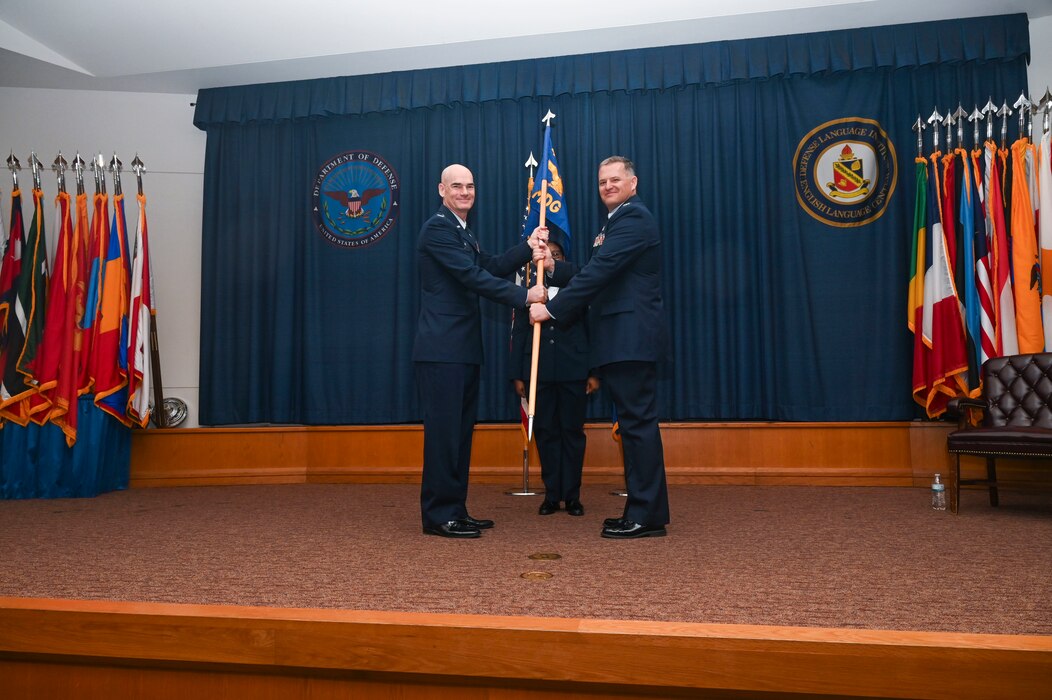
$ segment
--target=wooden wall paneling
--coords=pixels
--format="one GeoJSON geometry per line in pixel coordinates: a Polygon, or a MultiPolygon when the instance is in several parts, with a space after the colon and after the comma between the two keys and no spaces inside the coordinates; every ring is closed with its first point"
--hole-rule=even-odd
{"type": "MultiPolygon", "coordinates": [[[[928,486],[935,471],[946,472],[950,465],[944,442],[954,424],[917,421],[881,423],[673,423],[662,426],[669,483],[799,485],[928,486]]],[[[255,483],[349,482],[366,483],[419,483],[422,458],[422,427],[418,425],[260,428],[206,428],[138,431],[133,432],[131,486],[255,483]]],[[[519,424],[480,424],[476,429],[472,459],[472,479],[474,483],[522,484],[522,439],[519,424]]],[[[586,425],[588,441],[584,470],[585,483],[621,483],[623,471],[619,447],[611,438],[608,423],[586,425]]],[[[1052,488],[1052,460],[999,460],[999,473],[1004,483],[1052,488]]],[[[963,463],[964,474],[979,474],[984,470],[982,459],[967,457],[963,463]]],[[[535,448],[531,447],[530,484],[540,484],[540,470],[535,448]]]]}

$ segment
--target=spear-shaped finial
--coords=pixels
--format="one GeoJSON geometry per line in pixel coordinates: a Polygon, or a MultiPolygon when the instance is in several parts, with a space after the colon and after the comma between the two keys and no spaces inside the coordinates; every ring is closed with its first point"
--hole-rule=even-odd
{"type": "Polygon", "coordinates": [[[113,178],[115,196],[122,194],[121,179],[122,163],[115,152],[108,166],[113,178]]]}
{"type": "Polygon", "coordinates": [[[73,161],[72,169],[75,173],[76,177],[77,191],[78,196],[85,193],[83,173],[86,164],[78,150],[73,161]]]}
{"type": "Polygon", "coordinates": [[[953,131],[952,129],[956,121],[949,108],[942,122],[946,130],[946,146],[947,154],[953,150],[953,131]]]}
{"type": "Polygon", "coordinates": [[[68,163],[63,157],[60,150],[50,169],[56,172],[58,192],[61,193],[66,193],[65,173],[68,163]]]}
{"type": "Polygon", "coordinates": [[[999,110],[997,111],[997,115],[1002,117],[1001,128],[1001,147],[1006,148],[1007,128],[1007,116],[1010,116],[1013,112],[1011,108],[1007,105],[1006,99],[999,110]]]}
{"type": "Polygon", "coordinates": [[[541,120],[546,126],[550,127],[551,121],[553,119],[557,116],[549,109],[546,114],[541,120]]]}
{"type": "Polygon", "coordinates": [[[523,166],[529,169],[530,176],[531,181],[534,176],[534,169],[539,165],[535,158],[534,154],[531,151],[528,159],[523,166]]]}
{"type": "Polygon", "coordinates": [[[1013,105],[1015,107],[1018,114],[1018,122],[1019,136],[1021,139],[1024,135],[1024,130],[1026,117],[1026,113],[1029,112],[1031,104],[1029,98],[1022,92],[1013,105]]]}
{"type": "Polygon", "coordinates": [[[32,173],[33,181],[33,187],[38,190],[42,189],[41,181],[41,177],[40,177],[43,166],[37,157],[35,151],[31,151],[29,161],[32,173]]]}
{"type": "Polygon", "coordinates": [[[936,108],[926,121],[932,126],[933,132],[932,131],[933,139],[933,151],[940,151],[939,127],[942,121],[942,117],[936,108]]]}
{"type": "Polygon", "coordinates": [[[980,110],[977,105],[973,105],[973,112],[968,116],[968,120],[973,123],[973,149],[979,149],[980,145],[980,123],[983,119],[983,114],[980,110]]]}
{"type": "Polygon", "coordinates": [[[12,151],[9,156],[6,162],[8,167],[12,172],[13,182],[13,190],[19,190],[18,177],[18,172],[22,169],[19,161],[12,151]]]}
{"type": "Polygon", "coordinates": [[[992,101],[992,97],[990,97],[987,104],[981,110],[983,113],[986,120],[986,139],[992,141],[993,137],[994,116],[997,114],[997,107],[992,101]]]}
{"type": "Polygon", "coordinates": [[[96,193],[106,194],[106,183],[104,175],[105,169],[105,161],[100,151],[92,160],[92,168],[95,180],[95,187],[96,193]]]}
{"type": "Polygon", "coordinates": [[[1046,92],[1040,102],[1041,109],[1043,112],[1043,121],[1042,123],[1043,133],[1050,131],[1050,112],[1052,112],[1052,93],[1046,86],[1046,92]]]}
{"type": "Polygon", "coordinates": [[[146,170],[145,165],[136,153],[131,164],[132,169],[135,173],[137,180],[137,188],[139,196],[143,195],[142,175],[146,170]]]}
{"type": "Polygon", "coordinates": [[[959,148],[964,148],[964,122],[967,118],[968,114],[963,108],[960,101],[957,110],[953,113],[953,117],[957,125],[957,140],[959,148]]]}
{"type": "Polygon", "coordinates": [[[927,127],[919,113],[917,119],[911,129],[917,133],[917,158],[923,158],[923,130],[927,127]]]}

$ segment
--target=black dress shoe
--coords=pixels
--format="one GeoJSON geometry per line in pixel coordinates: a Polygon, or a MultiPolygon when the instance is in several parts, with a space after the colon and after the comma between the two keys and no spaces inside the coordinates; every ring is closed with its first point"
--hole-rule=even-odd
{"type": "Polygon", "coordinates": [[[605,538],[620,539],[629,539],[647,537],[664,537],[667,533],[664,525],[657,525],[649,526],[634,522],[626,519],[617,524],[610,526],[605,526],[600,535],[605,538]]]}
{"type": "Polygon", "coordinates": [[[490,519],[477,519],[468,515],[460,519],[460,522],[465,523],[478,529],[488,529],[494,527],[494,521],[490,519]]]}
{"type": "Polygon", "coordinates": [[[566,501],[566,509],[569,515],[574,516],[584,516],[584,509],[582,504],[578,499],[574,499],[566,501]]]}
{"type": "Polygon", "coordinates": [[[549,515],[554,513],[560,509],[559,503],[546,500],[544,500],[538,510],[538,515],[549,515]]]}
{"type": "Polygon", "coordinates": [[[609,527],[617,527],[626,520],[623,516],[615,518],[606,518],[603,523],[604,528],[609,527]]]}
{"type": "Polygon", "coordinates": [[[423,526],[423,533],[433,535],[450,538],[478,538],[481,534],[478,528],[459,520],[454,520],[435,526],[423,526]]]}

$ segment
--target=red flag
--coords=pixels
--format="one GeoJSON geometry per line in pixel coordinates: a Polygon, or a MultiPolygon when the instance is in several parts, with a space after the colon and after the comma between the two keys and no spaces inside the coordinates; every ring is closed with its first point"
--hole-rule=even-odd
{"type": "Polygon", "coordinates": [[[1002,160],[994,141],[987,141],[986,146],[986,185],[985,214],[991,245],[991,280],[994,294],[995,332],[995,344],[996,356],[1001,356],[1018,354],[1018,342],[1016,330],[1013,286],[1011,275],[1011,261],[1004,215],[1002,160]]]}
{"type": "MultiPolygon", "coordinates": [[[[73,229],[70,194],[61,191],[56,198],[57,227],[59,231],[54,267],[48,293],[48,304],[41,350],[34,363],[34,374],[38,380],[41,393],[48,398],[51,404],[49,419],[61,428],[70,447],[76,441],[77,359],[76,347],[80,331],[77,325],[77,289],[83,290],[83,245],[73,229]]],[[[78,209],[80,201],[87,198],[82,196],[78,198],[78,209]]]]}
{"type": "Polygon", "coordinates": [[[960,394],[960,386],[954,377],[968,369],[961,307],[954,283],[952,248],[949,244],[951,237],[944,228],[948,218],[951,223],[955,188],[952,163],[946,171],[948,181],[940,189],[938,174],[940,152],[932,154],[932,175],[929,179],[928,196],[928,220],[931,231],[929,247],[928,266],[925,276],[924,332],[931,349],[927,386],[929,391],[925,403],[929,417],[935,417],[944,413],[948,399],[960,394]],[[948,217],[941,216],[939,206],[940,201],[949,213],[948,217]],[[940,190],[950,194],[942,197],[940,190]]]}

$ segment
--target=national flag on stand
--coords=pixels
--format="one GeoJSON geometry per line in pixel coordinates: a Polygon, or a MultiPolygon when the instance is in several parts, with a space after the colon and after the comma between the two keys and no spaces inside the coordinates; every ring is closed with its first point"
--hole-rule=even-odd
{"type": "Polygon", "coordinates": [[[129,279],[129,267],[126,246],[126,229],[123,194],[116,194],[113,199],[114,207],[111,226],[105,240],[104,257],[100,259],[101,272],[97,311],[93,329],[93,338],[88,364],[95,395],[94,403],[128,426],[127,401],[129,279]]]}
{"type": "Polygon", "coordinates": [[[915,161],[915,194],[914,217],[910,269],[911,276],[908,291],[907,325],[914,334],[913,366],[912,379],[914,400],[920,405],[926,407],[929,385],[930,343],[930,334],[925,338],[925,312],[927,255],[930,248],[929,237],[927,188],[928,184],[927,161],[919,156],[915,161]]]}
{"type": "Polygon", "coordinates": [[[571,235],[564,195],[564,184],[560,174],[551,134],[550,119],[545,126],[543,150],[536,178],[534,180],[529,200],[529,209],[522,235],[527,238],[539,224],[541,207],[546,206],[546,226],[549,230],[550,238],[561,245],[567,253],[571,235]],[[542,181],[548,181],[546,201],[541,203],[542,181]]]}
{"type": "Polygon", "coordinates": [[[1014,280],[1016,323],[1020,354],[1042,352],[1044,348],[1044,334],[1041,317],[1040,270],[1034,216],[1034,208],[1031,198],[1029,180],[1034,168],[1028,166],[1028,162],[1033,163],[1032,145],[1023,137],[1012,145],[1011,239],[1014,280]]]}
{"type": "Polygon", "coordinates": [[[150,419],[150,403],[153,378],[149,352],[151,327],[156,311],[154,305],[152,271],[149,251],[145,196],[140,194],[137,198],[139,208],[135,239],[133,247],[131,281],[130,330],[128,350],[128,396],[127,415],[132,424],[145,428],[150,419]]]}
{"type": "Polygon", "coordinates": [[[991,272],[994,295],[995,327],[995,344],[996,356],[1002,356],[1018,354],[1018,339],[1016,327],[1009,238],[1004,216],[1004,200],[1002,190],[1003,175],[1002,170],[1003,160],[996,146],[992,141],[988,141],[986,147],[986,174],[985,183],[987,187],[985,206],[986,222],[991,243],[991,272]]]}
{"type": "Polygon", "coordinates": [[[60,191],[56,198],[56,228],[58,232],[54,265],[48,292],[48,302],[41,349],[33,365],[33,371],[38,381],[41,394],[47,398],[51,406],[48,418],[62,430],[70,447],[76,442],[77,384],[77,356],[76,347],[78,343],[77,292],[79,286],[83,290],[83,245],[72,224],[71,195],[60,191]]]}
{"type": "Polygon", "coordinates": [[[96,333],[96,322],[102,285],[103,266],[108,238],[109,214],[108,195],[103,192],[96,192],[93,197],[93,207],[86,251],[86,284],[83,314],[81,318],[82,338],[82,362],[79,366],[78,384],[82,393],[90,393],[93,389],[93,381],[90,364],[96,333]]]}
{"type": "Polygon", "coordinates": [[[47,281],[47,261],[42,190],[33,189],[34,214],[22,253],[22,263],[14,285],[7,326],[8,332],[2,391],[0,389],[0,416],[24,426],[36,415],[48,410],[48,404],[38,393],[37,386],[30,366],[38,351],[43,332],[47,281]]]}
{"type": "Polygon", "coordinates": [[[1038,221],[1038,237],[1039,241],[1042,288],[1042,314],[1046,353],[1052,350],[1052,132],[1045,132],[1041,140],[1037,165],[1038,171],[1037,175],[1039,198],[1038,221]]]}
{"type": "MultiPolygon", "coordinates": [[[[12,194],[11,216],[8,236],[5,243],[3,259],[0,268],[0,404],[13,396],[12,392],[5,379],[7,375],[8,358],[13,355],[12,363],[17,363],[17,358],[24,340],[24,331],[22,324],[14,310],[16,294],[16,284],[21,272],[21,262],[24,245],[24,227],[21,205],[21,190],[15,189],[12,194]]],[[[4,419],[0,415],[0,423],[4,419]]]]}
{"type": "Polygon", "coordinates": [[[969,195],[972,212],[971,217],[974,229],[973,246],[974,267],[978,300],[978,363],[980,367],[986,360],[996,356],[996,338],[994,300],[992,280],[992,248],[986,223],[984,206],[982,161],[983,151],[975,148],[971,153],[969,164],[971,173],[969,195]]]}
{"type": "MultiPolygon", "coordinates": [[[[927,238],[925,282],[925,297],[923,321],[923,334],[931,349],[926,386],[925,406],[928,416],[933,418],[945,412],[947,401],[959,394],[959,385],[955,378],[967,369],[967,363],[961,306],[955,287],[949,236],[945,231],[946,218],[952,219],[953,205],[940,195],[939,174],[940,152],[931,155],[932,167],[927,190],[928,209],[927,220],[930,234],[927,238]],[[940,213],[940,198],[944,204],[943,211],[950,213],[945,219],[940,213]]],[[[944,172],[952,178],[953,168],[947,168],[944,172]]],[[[954,189],[952,182],[946,185],[952,193],[954,189]]]]}
{"type": "Polygon", "coordinates": [[[960,225],[958,253],[959,291],[962,295],[966,352],[967,356],[967,371],[959,375],[968,396],[978,396],[980,388],[981,320],[981,311],[977,281],[979,273],[981,255],[976,244],[977,237],[974,214],[974,177],[968,152],[963,147],[955,150],[960,164],[958,221],[960,225]]]}

